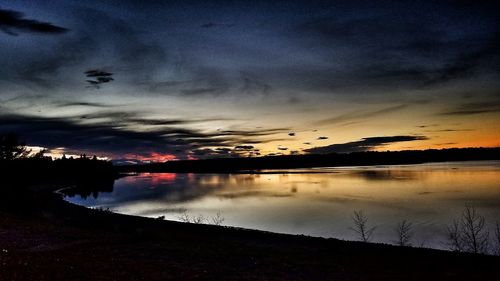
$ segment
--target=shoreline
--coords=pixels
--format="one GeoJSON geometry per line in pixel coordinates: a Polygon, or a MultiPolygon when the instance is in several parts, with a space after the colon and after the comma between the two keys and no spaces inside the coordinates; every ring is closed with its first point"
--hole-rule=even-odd
{"type": "Polygon", "coordinates": [[[496,280],[495,270],[500,266],[500,257],[469,254],[422,248],[412,248],[339,240],[335,239],[275,233],[257,230],[201,224],[192,224],[126,215],[91,209],[65,201],[56,191],[61,189],[60,185],[29,187],[22,199],[18,193],[2,197],[2,205],[7,200],[14,210],[1,208],[0,238],[0,273],[8,280],[211,280],[321,280],[327,279],[346,280],[461,280],[483,279],[496,280]]]}
{"type": "Polygon", "coordinates": [[[268,156],[244,158],[219,158],[192,160],[179,160],[154,163],[147,163],[128,165],[120,165],[114,166],[117,173],[138,172],[145,172],[156,173],[160,172],[203,173],[237,173],[243,171],[268,170],[312,168],[333,167],[371,166],[384,165],[406,165],[445,162],[489,160],[500,160],[500,147],[492,147],[490,148],[456,148],[437,150],[436,149],[391,151],[380,152],[376,151],[361,152],[322,154],[288,155],[276,156],[268,156]]]}
{"type": "MultiPolygon", "coordinates": [[[[182,171],[178,172],[174,171],[159,171],[155,170],[151,171],[123,172],[119,172],[119,177],[135,176],[142,174],[172,173],[181,174],[187,174],[191,173],[200,174],[320,174],[337,173],[348,170],[358,168],[368,169],[371,168],[375,169],[380,168],[405,167],[434,165],[438,165],[468,163],[485,163],[490,162],[500,164],[500,159],[489,159],[485,160],[460,160],[454,161],[454,160],[434,162],[433,161],[414,163],[409,163],[397,164],[399,163],[387,164],[348,165],[340,166],[320,166],[296,168],[279,168],[246,170],[226,171],[211,171],[192,172],[182,171]],[[332,169],[327,171],[321,169],[332,169]]],[[[118,169],[123,166],[116,166],[118,169]]]]}

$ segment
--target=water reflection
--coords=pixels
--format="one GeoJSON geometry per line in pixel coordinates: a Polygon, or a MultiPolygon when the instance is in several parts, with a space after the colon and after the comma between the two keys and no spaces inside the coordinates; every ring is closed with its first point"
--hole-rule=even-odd
{"type": "Polygon", "coordinates": [[[420,173],[416,171],[412,170],[362,170],[360,171],[355,171],[352,173],[356,176],[362,177],[369,181],[374,180],[386,181],[389,180],[420,180],[427,175],[424,173],[420,173]]]}
{"type": "Polygon", "coordinates": [[[390,243],[395,239],[395,225],[404,219],[411,221],[415,225],[413,244],[439,248],[444,248],[444,225],[452,220],[467,205],[474,205],[492,224],[500,215],[500,161],[483,161],[481,162],[444,163],[421,165],[308,169],[288,171],[265,171],[249,174],[142,174],[117,180],[111,192],[95,193],[96,197],[72,196],[68,200],[85,206],[107,208],[120,213],[152,217],[165,216],[166,219],[177,220],[183,212],[212,218],[219,210],[225,218],[223,224],[278,232],[347,239],[356,239],[349,229],[353,210],[363,210],[370,222],[378,226],[374,236],[374,241],[390,243]]]}
{"type": "Polygon", "coordinates": [[[64,190],[64,193],[68,196],[72,197],[78,195],[81,199],[86,199],[91,195],[94,199],[98,199],[100,193],[109,193],[113,192],[114,184],[114,180],[110,179],[101,179],[100,181],[96,181],[79,183],[71,188],[64,190]]]}

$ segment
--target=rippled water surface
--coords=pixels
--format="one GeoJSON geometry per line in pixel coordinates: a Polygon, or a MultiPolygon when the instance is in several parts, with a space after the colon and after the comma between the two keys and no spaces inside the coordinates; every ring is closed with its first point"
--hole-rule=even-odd
{"type": "Polygon", "coordinates": [[[369,224],[377,227],[374,233],[374,241],[391,243],[397,238],[394,229],[397,223],[405,219],[414,224],[412,244],[445,249],[445,225],[458,216],[466,205],[475,206],[493,229],[493,223],[500,220],[500,161],[481,161],[477,162],[458,162],[394,166],[348,167],[269,171],[252,174],[177,174],[173,173],[143,174],[122,178],[115,181],[112,191],[100,192],[89,196],[79,195],[65,197],[68,201],[89,207],[105,208],[120,213],[150,217],[164,216],[170,220],[179,220],[183,216],[198,217],[203,216],[208,222],[219,213],[224,219],[223,225],[227,225],[285,233],[299,234],[355,240],[356,236],[349,228],[352,224],[351,216],[354,210],[362,210],[367,215],[369,224]]]}

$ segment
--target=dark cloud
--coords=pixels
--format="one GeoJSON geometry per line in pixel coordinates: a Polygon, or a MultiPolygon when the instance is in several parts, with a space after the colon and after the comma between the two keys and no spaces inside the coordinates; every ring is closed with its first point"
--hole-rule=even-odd
{"type": "Polygon", "coordinates": [[[365,151],[369,151],[380,147],[390,143],[403,142],[415,141],[422,140],[427,140],[428,138],[424,136],[406,136],[402,135],[400,136],[395,136],[373,137],[364,138],[359,141],[357,141],[339,144],[334,144],[327,146],[320,147],[316,147],[303,150],[306,152],[317,154],[338,153],[360,152],[365,151]]]}
{"type": "MultiPolygon", "coordinates": [[[[192,129],[180,128],[174,125],[185,124],[194,120],[174,120],[148,123],[149,120],[138,118],[141,113],[129,112],[115,112],[103,111],[78,117],[56,118],[28,116],[14,114],[6,115],[0,115],[0,134],[10,132],[16,132],[30,145],[35,145],[50,148],[64,147],[69,151],[77,152],[100,153],[111,156],[131,154],[138,155],[147,155],[148,153],[171,154],[179,158],[184,158],[193,151],[197,151],[198,155],[206,154],[215,155],[220,155],[229,153],[228,146],[235,146],[235,150],[242,150],[246,151],[255,150],[253,145],[236,145],[236,143],[260,143],[259,140],[248,139],[244,132],[234,133],[228,135],[216,132],[210,133],[203,132],[192,129]],[[153,127],[145,131],[139,128],[146,123],[153,127]],[[138,130],[134,130],[137,126],[129,126],[135,122],[139,125],[138,130]],[[219,147],[210,152],[206,147],[219,147]]],[[[203,122],[203,120],[196,120],[196,122],[203,122]]],[[[259,135],[266,135],[264,131],[259,135]]]]}
{"type": "MultiPolygon", "coordinates": [[[[0,70],[2,80],[32,88],[35,91],[51,89],[43,92],[48,95],[56,92],[55,89],[71,89],[70,93],[80,91],[81,79],[80,74],[82,70],[93,66],[87,64],[94,61],[102,65],[108,65],[113,69],[120,72],[120,84],[132,87],[139,87],[145,83],[149,83],[160,66],[164,66],[166,58],[165,48],[156,42],[154,38],[144,35],[143,30],[137,30],[137,26],[118,19],[107,13],[93,9],[78,9],[67,12],[72,17],[74,29],[69,35],[35,48],[28,47],[29,52],[21,54],[14,53],[8,57],[4,57],[4,62],[8,63],[8,68],[0,70]]],[[[108,75],[96,75],[108,72],[98,69],[90,69],[96,76],[86,82],[91,87],[99,87],[115,78],[108,75]]]]}
{"type": "Polygon", "coordinates": [[[318,71],[310,72],[309,67],[303,67],[304,71],[297,69],[288,71],[289,75],[297,76],[304,73],[305,81],[315,81],[307,86],[323,91],[331,91],[341,89],[365,89],[369,86],[372,91],[383,90],[388,86],[392,89],[420,89],[434,87],[455,80],[463,80],[489,73],[500,73],[496,65],[500,62],[499,37],[496,16],[483,13],[484,18],[478,18],[444,5],[439,8],[441,12],[437,14],[430,5],[424,4],[416,10],[398,7],[380,7],[379,13],[372,11],[362,15],[346,13],[342,15],[328,16],[309,20],[299,24],[291,31],[291,36],[298,39],[305,47],[312,48],[323,57],[324,61],[332,63],[330,68],[326,67],[318,71]],[[454,30],[467,30],[458,36],[454,30]],[[467,27],[462,23],[466,17],[467,27]],[[442,21],[448,24],[445,28],[442,21]],[[335,68],[339,64],[342,68],[335,68]]]}
{"type": "Polygon", "coordinates": [[[255,149],[253,146],[247,145],[240,145],[236,146],[232,149],[228,147],[209,148],[197,149],[191,150],[192,155],[202,158],[221,158],[230,157],[232,158],[246,156],[253,156],[260,155],[259,149],[255,149]]]}
{"type": "Polygon", "coordinates": [[[496,101],[491,102],[484,102],[466,103],[447,111],[440,113],[440,115],[458,115],[456,116],[463,115],[474,115],[478,114],[489,113],[500,112],[500,102],[496,101]]]}
{"type": "Polygon", "coordinates": [[[432,124],[428,125],[420,125],[416,126],[417,128],[421,128],[436,127],[440,125],[437,124],[432,124]]]}
{"type": "Polygon", "coordinates": [[[40,46],[40,50],[36,49],[31,49],[30,54],[19,60],[16,53],[8,57],[4,57],[5,68],[0,68],[0,81],[5,81],[17,84],[32,90],[34,93],[47,95],[47,90],[52,90],[62,87],[66,87],[72,84],[73,80],[69,76],[68,70],[82,63],[86,60],[88,53],[95,51],[96,45],[94,40],[84,35],[78,34],[73,34],[64,37],[50,44],[40,46]],[[41,51],[49,46],[51,52],[41,51]]]}
{"type": "Polygon", "coordinates": [[[330,125],[349,122],[356,121],[364,121],[371,118],[391,113],[399,111],[406,108],[408,105],[399,105],[395,106],[392,106],[377,110],[371,111],[360,112],[358,111],[340,115],[333,117],[316,121],[314,124],[317,125],[330,125]]]}
{"type": "Polygon", "coordinates": [[[325,136],[321,136],[316,139],[318,140],[325,140],[329,138],[325,136]]]}
{"type": "Polygon", "coordinates": [[[448,142],[446,143],[436,143],[433,145],[440,146],[451,145],[455,145],[459,143],[453,142],[448,142]]]}
{"type": "Polygon", "coordinates": [[[221,135],[231,136],[234,135],[252,137],[259,136],[263,136],[282,133],[290,130],[288,129],[290,128],[280,128],[264,129],[263,128],[259,129],[250,131],[238,130],[220,130],[217,132],[221,135]]]}
{"type": "Polygon", "coordinates": [[[189,96],[194,96],[208,94],[216,94],[225,91],[225,89],[223,88],[193,88],[195,89],[191,89],[181,90],[182,94],[189,96]]]}
{"type": "Polygon", "coordinates": [[[94,69],[92,70],[87,70],[85,73],[87,77],[95,78],[104,77],[111,77],[113,74],[109,72],[104,71],[102,70],[94,69]]]}
{"type": "Polygon", "coordinates": [[[235,150],[250,150],[254,149],[254,146],[248,145],[239,145],[235,147],[235,150]]]}
{"type": "Polygon", "coordinates": [[[175,66],[176,69],[182,69],[182,71],[186,73],[186,79],[169,81],[158,81],[146,80],[141,82],[151,94],[174,95],[190,98],[195,98],[207,96],[218,96],[226,94],[232,89],[236,88],[237,82],[228,79],[226,71],[217,67],[202,66],[196,65],[190,62],[182,62],[175,66]]]}
{"type": "Polygon", "coordinates": [[[182,125],[197,123],[211,122],[216,121],[226,121],[233,120],[235,119],[223,118],[215,118],[193,119],[162,119],[144,118],[134,117],[126,120],[127,122],[134,123],[139,125],[154,126],[182,125]]]}
{"type": "Polygon", "coordinates": [[[76,102],[66,102],[58,103],[57,106],[64,107],[79,107],[77,106],[86,107],[92,107],[103,108],[114,107],[111,105],[102,103],[90,102],[80,102],[74,101],[76,102]]]}
{"type": "Polygon", "coordinates": [[[0,116],[0,132],[6,132],[13,131],[19,134],[31,145],[36,145],[51,148],[64,147],[71,151],[92,151],[96,153],[105,152],[112,155],[117,153],[124,154],[137,152],[142,150],[151,151],[156,151],[160,153],[172,152],[172,148],[177,146],[185,150],[190,143],[186,144],[176,139],[184,137],[187,138],[200,135],[199,133],[187,130],[168,130],[160,131],[138,132],[122,128],[121,126],[115,126],[105,123],[84,124],[72,119],[54,118],[46,118],[27,116],[12,115],[8,116],[0,116]]]}
{"type": "Polygon", "coordinates": [[[86,77],[91,79],[87,79],[86,82],[90,84],[90,86],[97,89],[100,88],[100,84],[107,83],[108,83],[115,80],[112,77],[113,73],[97,69],[86,70],[85,73],[86,77]],[[94,80],[89,80],[92,79],[94,80]]]}
{"type": "MultiPolygon", "coordinates": [[[[89,29],[103,29],[101,39],[100,45],[107,46],[111,46],[115,61],[115,69],[119,70],[130,79],[131,84],[149,83],[153,82],[150,76],[157,73],[158,69],[166,65],[168,59],[167,48],[160,43],[155,36],[147,35],[148,28],[134,25],[122,19],[116,18],[109,14],[99,11],[89,9],[84,12],[84,18],[90,18],[96,22],[88,26],[89,29]]],[[[101,58],[107,56],[101,54],[101,58]]],[[[84,31],[89,33],[89,30],[84,31]]]]}
{"type": "Polygon", "coordinates": [[[296,133],[294,132],[290,132],[289,131],[288,136],[292,136],[292,137],[296,135],[296,133]]]}
{"type": "MultiPolygon", "coordinates": [[[[417,4],[410,1],[386,2],[374,4],[336,1],[323,3],[300,1],[285,5],[260,2],[248,9],[246,4],[233,5],[174,2],[160,4],[149,1],[139,4],[126,1],[104,5],[94,1],[87,1],[74,5],[50,1],[51,5],[36,1],[30,4],[30,11],[40,9],[39,15],[59,13],[72,31],[47,41],[46,37],[14,38],[6,35],[1,48],[0,91],[10,98],[17,95],[38,97],[2,104],[2,112],[47,112],[57,106],[64,107],[64,114],[79,113],[84,115],[54,120],[49,118],[46,122],[68,122],[76,126],[97,123],[100,129],[151,133],[159,151],[178,151],[209,155],[231,152],[216,149],[276,141],[273,137],[291,138],[286,135],[292,128],[246,130],[232,122],[230,129],[213,133],[190,128],[199,122],[205,122],[203,115],[215,109],[224,111],[223,116],[237,115],[260,122],[276,122],[274,117],[266,121],[262,112],[287,116],[298,111],[308,120],[314,115],[324,119],[294,127],[339,125],[347,126],[406,110],[414,112],[416,118],[426,112],[421,102],[434,102],[429,108],[440,108],[436,118],[498,112],[499,107],[486,104],[484,97],[497,95],[499,55],[498,16],[492,8],[485,8],[483,3],[465,6],[451,1],[426,1],[417,4]],[[126,101],[137,101],[140,112],[89,112],[95,109],[108,109],[107,105],[94,101],[106,101],[113,105],[119,103],[118,95],[126,101]],[[93,87],[108,85],[113,78],[112,90],[99,92],[99,99],[93,99],[97,93],[84,90],[87,84],[93,87]],[[470,93],[468,102],[481,101],[475,104],[452,106],[464,92],[470,93]],[[174,150],[158,144],[165,138],[177,146],[174,150]],[[351,111],[341,105],[355,103],[359,106],[351,111]],[[82,71],[91,70],[85,83],[82,71]],[[187,117],[169,118],[181,112],[187,117]],[[158,118],[158,114],[164,114],[166,118],[158,118]],[[164,105],[164,113],[158,111],[164,105]]],[[[6,32],[33,32],[49,34],[63,33],[68,30],[54,25],[57,18],[36,17],[31,14],[26,18],[16,11],[0,10],[0,29],[6,32]]],[[[456,129],[445,127],[442,132],[456,129]]]]}
{"type": "Polygon", "coordinates": [[[441,132],[460,132],[475,131],[475,129],[438,129],[436,130],[423,130],[423,132],[428,132],[432,133],[441,132]]]}
{"type": "Polygon", "coordinates": [[[43,22],[31,19],[25,19],[23,13],[11,10],[0,9],[0,30],[4,31],[7,34],[14,36],[19,35],[15,31],[34,33],[43,34],[59,34],[66,33],[68,29],[55,25],[51,23],[43,22]]]}

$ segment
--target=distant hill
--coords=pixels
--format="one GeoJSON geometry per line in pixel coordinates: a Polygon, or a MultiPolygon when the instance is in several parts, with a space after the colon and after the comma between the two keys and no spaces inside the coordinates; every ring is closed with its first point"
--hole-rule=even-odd
{"type": "Polygon", "coordinates": [[[357,152],[342,154],[333,153],[331,154],[316,154],[262,157],[248,158],[228,158],[197,160],[190,160],[170,161],[163,163],[158,163],[135,165],[116,166],[119,172],[233,172],[272,169],[307,168],[316,167],[353,166],[373,165],[414,164],[432,162],[461,161],[488,160],[500,160],[500,147],[494,148],[458,148],[435,150],[437,149],[423,150],[389,151],[383,152],[357,152]]]}

